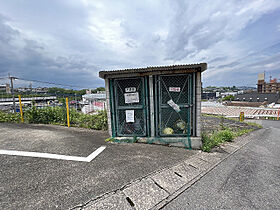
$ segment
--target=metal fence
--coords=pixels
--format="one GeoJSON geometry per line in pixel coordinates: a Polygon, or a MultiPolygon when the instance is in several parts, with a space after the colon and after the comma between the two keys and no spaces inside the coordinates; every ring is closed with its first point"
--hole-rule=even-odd
{"type": "Polygon", "coordinates": [[[143,78],[135,78],[131,79],[118,79],[114,80],[116,107],[116,131],[119,136],[147,136],[147,123],[146,119],[147,113],[147,101],[144,93],[145,91],[145,87],[146,83],[143,78]]]}
{"type": "Polygon", "coordinates": [[[154,128],[156,138],[165,137],[187,137],[194,136],[195,124],[195,107],[194,78],[193,74],[186,74],[182,75],[159,75],[153,77],[154,82],[149,84],[149,77],[142,77],[115,79],[110,80],[112,117],[113,127],[113,134],[116,136],[147,137],[151,137],[151,128],[154,128]],[[155,115],[152,121],[150,118],[150,113],[151,109],[150,104],[149,85],[153,84],[153,98],[154,102],[153,106],[155,115]],[[154,125],[150,123],[154,121],[154,125]]]}
{"type": "Polygon", "coordinates": [[[158,122],[157,131],[159,136],[189,136],[193,135],[193,113],[194,109],[193,102],[194,104],[193,91],[192,76],[190,73],[189,75],[163,76],[158,76],[158,84],[157,86],[159,95],[158,96],[159,103],[158,106],[158,122]]]}

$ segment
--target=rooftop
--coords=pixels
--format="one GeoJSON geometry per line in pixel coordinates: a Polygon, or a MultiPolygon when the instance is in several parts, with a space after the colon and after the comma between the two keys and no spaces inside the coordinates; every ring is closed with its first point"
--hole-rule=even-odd
{"type": "Polygon", "coordinates": [[[102,71],[99,72],[99,77],[103,78],[108,77],[117,77],[121,74],[122,76],[126,75],[127,76],[139,76],[156,74],[169,73],[169,74],[178,72],[183,71],[187,73],[188,72],[195,72],[199,71],[202,72],[206,70],[207,68],[207,63],[201,63],[197,64],[188,64],[180,65],[160,66],[153,66],[142,68],[135,68],[118,70],[102,71]]]}

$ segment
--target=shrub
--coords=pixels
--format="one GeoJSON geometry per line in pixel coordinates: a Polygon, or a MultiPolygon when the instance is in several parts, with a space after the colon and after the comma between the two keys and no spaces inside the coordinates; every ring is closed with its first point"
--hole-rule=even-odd
{"type": "Polygon", "coordinates": [[[202,150],[206,152],[210,152],[213,147],[215,146],[213,141],[212,140],[207,134],[203,133],[202,134],[202,144],[203,142],[202,146],[202,150]]]}
{"type": "Polygon", "coordinates": [[[222,100],[223,101],[229,101],[234,100],[234,96],[232,95],[227,95],[229,96],[225,96],[222,100]]]}
{"type": "Polygon", "coordinates": [[[217,131],[212,133],[212,135],[208,135],[205,133],[202,134],[202,150],[206,152],[210,152],[213,147],[218,146],[223,143],[233,141],[235,135],[234,135],[233,131],[232,131],[228,129],[224,129],[226,130],[217,131]]]}
{"type": "Polygon", "coordinates": [[[101,111],[96,115],[95,116],[95,123],[93,128],[97,130],[107,130],[108,128],[107,118],[107,114],[106,111],[101,111]]]}
{"type": "MultiPolygon", "coordinates": [[[[66,108],[62,107],[54,107],[36,108],[34,105],[32,108],[24,110],[24,118],[25,122],[29,123],[48,124],[52,124],[67,125],[66,108]]],[[[89,115],[85,114],[79,112],[74,109],[70,109],[69,115],[70,117],[70,122],[71,126],[75,126],[99,130],[105,130],[108,128],[107,123],[107,116],[106,111],[102,111],[97,114],[93,115],[89,115]]],[[[12,114],[14,113],[5,113],[0,111],[0,122],[20,122],[20,114],[18,113],[12,114]]]]}
{"type": "Polygon", "coordinates": [[[0,122],[4,122],[19,123],[21,121],[21,117],[19,113],[7,113],[0,111],[0,122]]]}
{"type": "Polygon", "coordinates": [[[66,118],[65,114],[66,110],[64,108],[60,107],[53,107],[39,108],[33,107],[29,109],[24,111],[24,117],[26,122],[30,123],[49,124],[60,124],[65,125],[66,123],[66,118]]]}
{"type": "Polygon", "coordinates": [[[222,142],[226,142],[224,141],[231,142],[234,138],[234,133],[228,129],[223,130],[219,131],[216,135],[217,135],[217,138],[221,139],[222,142]]]}

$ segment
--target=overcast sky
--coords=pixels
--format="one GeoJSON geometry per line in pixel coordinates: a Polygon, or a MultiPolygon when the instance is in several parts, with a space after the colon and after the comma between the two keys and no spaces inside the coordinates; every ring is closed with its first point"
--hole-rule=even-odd
{"type": "Polygon", "coordinates": [[[96,1],[82,0],[0,0],[0,77],[7,76],[9,72],[14,76],[22,78],[48,81],[92,88],[104,85],[103,80],[98,78],[98,71],[103,70],[110,70],[135,67],[140,67],[208,62],[208,69],[203,75],[204,86],[213,85],[219,86],[246,85],[254,86],[257,81],[257,74],[265,70],[267,78],[271,75],[280,79],[280,0],[211,0],[207,1],[187,0],[183,1],[151,0],[132,1],[128,0],[109,1],[105,0],[96,1]]]}

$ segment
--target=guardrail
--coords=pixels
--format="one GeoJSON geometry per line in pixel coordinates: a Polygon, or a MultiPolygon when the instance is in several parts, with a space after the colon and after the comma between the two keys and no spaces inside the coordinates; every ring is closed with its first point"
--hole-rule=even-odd
{"type": "MultiPolygon", "coordinates": [[[[55,96],[50,96],[46,97],[33,97],[25,98],[21,98],[21,101],[29,101],[36,100],[34,101],[43,100],[55,100],[58,98],[55,96]]],[[[13,98],[0,98],[0,102],[12,102],[13,100],[13,98]]],[[[15,98],[15,101],[19,101],[19,98],[15,98]]]]}

